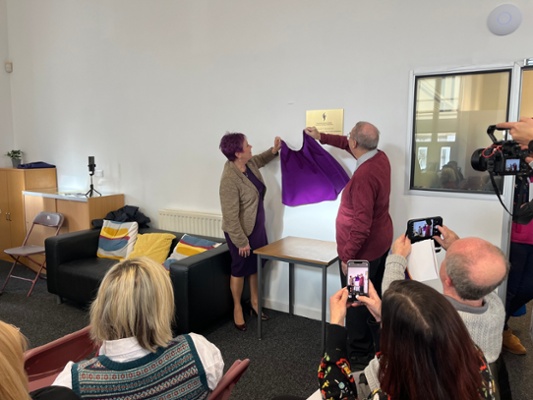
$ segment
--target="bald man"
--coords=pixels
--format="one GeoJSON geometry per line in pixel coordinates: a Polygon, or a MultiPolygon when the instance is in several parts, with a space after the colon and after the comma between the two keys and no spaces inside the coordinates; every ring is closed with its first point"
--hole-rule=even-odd
{"type": "MultiPolygon", "coordinates": [[[[494,290],[502,283],[508,273],[509,265],[504,255],[500,249],[483,239],[473,237],[460,239],[456,234],[447,227],[437,227],[442,235],[434,237],[447,252],[445,257],[440,266],[439,276],[443,287],[443,293],[457,310],[463,319],[474,341],[482,349],[489,364],[496,361],[501,351],[505,311],[503,303],[494,290]]],[[[391,254],[387,259],[382,288],[384,292],[393,280],[404,279],[407,265],[406,257],[410,254],[411,248],[410,240],[405,235],[401,235],[392,245],[391,254]]]]}
{"type": "MultiPolygon", "coordinates": [[[[441,236],[434,236],[435,240],[447,251],[439,269],[439,276],[442,283],[444,295],[456,309],[462,318],[474,342],[480,347],[491,367],[493,375],[498,383],[502,398],[510,398],[510,389],[508,384],[506,367],[500,355],[502,347],[502,334],[505,317],[505,308],[495,290],[503,281],[509,272],[509,264],[501,250],[484,239],[472,237],[460,239],[457,234],[445,226],[437,226],[441,236]]],[[[384,293],[392,281],[405,279],[405,271],[407,267],[407,257],[411,251],[411,243],[406,235],[401,235],[392,244],[391,253],[387,258],[382,287],[384,293]]]]}

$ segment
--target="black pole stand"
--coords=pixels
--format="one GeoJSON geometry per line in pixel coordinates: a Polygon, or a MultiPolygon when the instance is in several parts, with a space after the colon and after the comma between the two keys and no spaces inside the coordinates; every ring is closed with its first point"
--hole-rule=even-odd
{"type": "Polygon", "coordinates": [[[90,188],[85,195],[87,197],[93,197],[94,193],[99,194],[97,195],[102,196],[102,194],[94,188],[93,181],[93,173],[90,173],[90,179],[91,183],[90,184],[90,188]]]}

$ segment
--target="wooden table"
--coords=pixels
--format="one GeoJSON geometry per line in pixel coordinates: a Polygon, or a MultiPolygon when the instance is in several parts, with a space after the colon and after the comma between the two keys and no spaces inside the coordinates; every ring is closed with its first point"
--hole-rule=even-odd
{"type": "Polygon", "coordinates": [[[327,268],[334,263],[338,261],[336,243],[332,242],[303,238],[289,236],[267,245],[252,251],[257,255],[258,269],[258,337],[262,340],[262,322],[261,318],[263,303],[262,259],[282,261],[289,263],[289,314],[293,316],[294,308],[294,265],[297,264],[314,267],[322,268],[322,334],[321,343],[323,352],[325,348],[327,279],[327,268]]]}

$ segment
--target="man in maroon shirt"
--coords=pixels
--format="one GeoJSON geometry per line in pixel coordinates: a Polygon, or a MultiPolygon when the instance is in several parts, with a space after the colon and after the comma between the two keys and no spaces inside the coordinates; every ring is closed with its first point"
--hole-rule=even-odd
{"type": "MultiPolygon", "coordinates": [[[[370,262],[369,277],[378,293],[381,297],[381,284],[384,272],[385,262],[393,237],[392,221],[389,212],[389,204],[391,181],[391,166],[385,153],[377,149],[379,138],[379,130],[370,123],[361,121],[356,124],[348,136],[332,135],[319,132],[315,127],[307,127],[305,133],[318,140],[323,144],[327,144],[349,151],[357,160],[356,171],[342,192],[340,205],[336,220],[336,237],[337,249],[341,263],[341,278],[342,286],[346,286],[347,261],[351,259],[367,260],[370,262]]],[[[350,307],[347,312],[346,325],[348,332],[348,350],[352,367],[356,370],[363,369],[374,356],[375,352],[371,335],[367,322],[370,315],[366,307],[350,307]]]]}

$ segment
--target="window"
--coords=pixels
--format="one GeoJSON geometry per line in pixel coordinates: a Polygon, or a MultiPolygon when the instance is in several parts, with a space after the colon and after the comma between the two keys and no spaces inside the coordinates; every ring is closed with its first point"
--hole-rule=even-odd
{"type": "Polygon", "coordinates": [[[476,149],[488,147],[492,142],[486,132],[489,125],[507,120],[508,113],[511,70],[504,70],[456,74],[428,75],[415,77],[414,119],[413,123],[411,172],[410,177],[410,189],[421,190],[467,192],[494,193],[488,173],[474,170],[471,165],[471,158],[476,149]]]}

